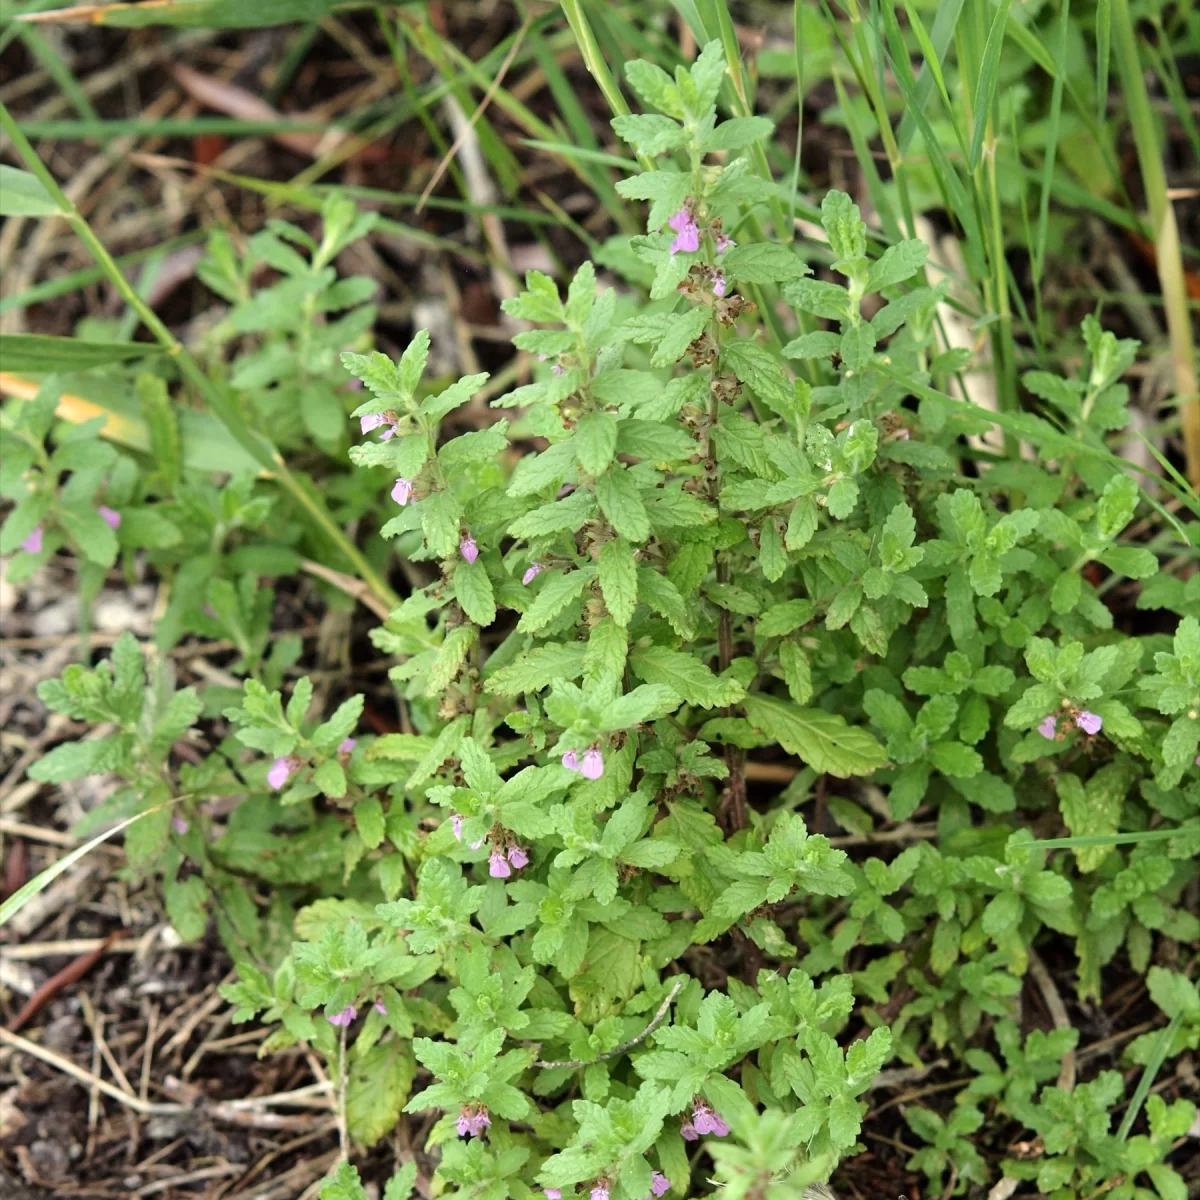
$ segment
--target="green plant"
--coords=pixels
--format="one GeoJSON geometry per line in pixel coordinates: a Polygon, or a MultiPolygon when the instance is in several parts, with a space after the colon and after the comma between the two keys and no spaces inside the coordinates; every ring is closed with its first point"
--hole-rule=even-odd
{"type": "MultiPolygon", "coordinates": [[[[1094,580],[1148,580],[1171,547],[1132,536],[1144,498],[1105,439],[1127,419],[1124,375],[1137,348],[1085,320],[1082,378],[1025,377],[1045,411],[985,413],[947,390],[970,356],[940,349],[935,330],[946,287],[927,283],[920,240],[872,235],[849,196],[832,190],[819,209],[832,278],[820,278],[790,240],[760,234],[784,200],[762,169],[771,122],[720,102],[745,84],[724,35],[673,75],[639,60],[625,78],[650,112],[613,118],[644,170],[616,184],[619,196],[648,203],[647,232],[610,240],[598,261],[647,293],[602,286],[589,260],[565,288],[537,271],[506,305],[532,380],[492,400],[509,415],[467,429],[461,418],[488,378],[425,382],[430,335],[417,331],[398,362],[360,346],[340,356],[361,404],[339,391],[333,351],[367,335],[366,284],[334,278],[329,259],[370,224],[339,199],[326,204],[322,239],[277,222],[240,257],[214,236],[204,278],[233,305],[208,347],[225,411],[253,410],[280,446],[315,443],[338,464],[347,427],[363,434],[329,484],[339,519],[367,521],[364,584],[395,555],[411,569],[403,601],[370,584],[404,733],[362,733],[360,695],[325,713],[307,676],[284,688],[299,645],[269,639],[271,594],[259,578],[299,570],[301,531],[249,471],[222,492],[167,462],[135,479],[116,451],[53,426],[50,394],[5,408],[5,435],[20,449],[4,543],[17,545],[44,519],[110,566],[115,538],[88,544],[96,495],[137,495],[156,516],[135,539],[176,582],[160,645],[188,630],[231,637],[242,689],[175,690],[170,670],[125,638],[95,671],[76,665],[40,691],[49,707],[116,731],[53,749],[30,773],[48,783],[109,771],[125,782],[93,821],[124,818],[130,865],[162,874],[169,917],[186,939],[215,919],[240,975],[224,992],[237,1020],[274,1024],[263,1053],[302,1043],[325,1057],[335,1082],[344,1153],[380,1142],[406,1113],[440,1111],[425,1141],[443,1195],[687,1196],[703,1149],[732,1195],[794,1195],[860,1149],[868,1087],[894,1054],[918,1063],[924,1041],[962,1053],[980,1080],[947,1116],[910,1107],[908,1125],[929,1144],[912,1161],[936,1186],[987,1182],[978,1100],[1001,1097],[1005,1117],[1043,1138],[1046,1161],[1005,1167],[1065,1200],[1106,1187],[1131,1200],[1143,1172],[1164,1200],[1178,1200],[1178,1177],[1164,1161],[1190,1110],[1149,1097],[1147,1136],[1109,1133],[1125,1083],[1110,1072],[1070,1090],[1043,1086],[1067,1035],[1018,1040],[1013,1019],[1035,941],[1074,948],[1081,998],[1101,995],[1101,969],[1124,943],[1140,968],[1151,936],[1196,937],[1177,899],[1194,878],[1198,632],[1192,583],[1142,592],[1172,617],[1173,637],[1125,633],[1094,580]],[[910,845],[892,857],[847,853],[795,810],[831,786],[860,792],[910,845]],[[782,796],[752,796],[746,760],[751,755],[799,758],[805,770],[782,796]],[[964,445],[996,424],[1029,451],[996,462],[964,445]],[[208,752],[181,763],[169,751],[192,730],[208,752]],[[257,293],[248,282],[260,258],[284,276],[257,293]],[[1166,841],[1165,867],[1121,845],[1166,841]],[[1004,1069],[979,1045],[994,1029],[1004,1069]],[[928,817],[936,846],[907,824],[928,817]],[[242,880],[270,885],[262,907],[242,880]],[[852,1013],[871,1028],[846,1038],[852,1013]]],[[[996,52],[983,51],[969,158],[979,174],[996,94],[996,52]]],[[[1181,1041],[1132,1052],[1150,1065],[1193,1044],[1192,1000],[1154,976],[1181,1041]]],[[[324,1188],[329,1200],[358,1200],[362,1184],[344,1161],[324,1188]]],[[[142,406],[162,416],[163,380],[142,375],[142,406]]],[[[406,1196],[416,1177],[405,1167],[385,1195],[406,1196]]],[[[1002,256],[990,246],[998,296],[1007,297],[1002,256]]],[[[589,60],[599,53],[571,5],[589,60]]]]}

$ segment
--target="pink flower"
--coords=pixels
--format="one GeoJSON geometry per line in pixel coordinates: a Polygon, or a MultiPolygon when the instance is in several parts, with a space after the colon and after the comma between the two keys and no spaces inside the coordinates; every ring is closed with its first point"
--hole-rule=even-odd
{"type": "Polygon", "coordinates": [[[565,368],[559,364],[556,363],[551,366],[552,375],[557,376],[561,376],[565,374],[565,368]]]}
{"type": "Polygon", "coordinates": [[[172,827],[177,835],[182,836],[188,832],[190,827],[188,822],[183,818],[179,816],[172,817],[172,827]]]}
{"type": "Polygon", "coordinates": [[[521,846],[511,846],[507,852],[507,858],[512,867],[519,870],[528,865],[529,859],[528,853],[521,846]]]}
{"type": "Polygon", "coordinates": [[[1077,714],[1075,718],[1076,725],[1087,735],[1094,736],[1099,733],[1102,727],[1102,718],[1098,715],[1085,710],[1077,714]]]}
{"type": "Polygon", "coordinates": [[[683,1123],[680,1131],[682,1138],[686,1141],[694,1141],[698,1139],[698,1133],[691,1120],[683,1123]]]}
{"type": "Polygon", "coordinates": [[[1057,719],[1055,715],[1051,714],[1044,718],[1038,725],[1037,730],[1044,738],[1052,740],[1055,738],[1057,730],[1057,719]]]}
{"type": "Polygon", "coordinates": [[[703,1101],[695,1103],[693,1110],[693,1123],[696,1134],[711,1134],[715,1136],[722,1137],[729,1133],[729,1128],[719,1114],[703,1101]]]}
{"type": "Polygon", "coordinates": [[[651,1188],[651,1192],[654,1197],[660,1197],[670,1190],[671,1186],[670,1180],[662,1173],[658,1171],[652,1172],[651,1188]]]}
{"type": "Polygon", "coordinates": [[[298,761],[289,755],[275,759],[267,775],[267,781],[272,789],[277,790],[283,787],[299,765],[298,761]]]}
{"type": "Polygon", "coordinates": [[[1199,766],[1200,766],[1200,755],[1198,755],[1195,761],[1194,765],[1199,766]]]}
{"type": "Polygon", "coordinates": [[[508,878],[511,874],[511,868],[504,854],[496,847],[489,855],[489,875],[494,878],[508,878]]]}
{"type": "Polygon", "coordinates": [[[336,1027],[347,1027],[353,1023],[357,1016],[357,1010],[353,1005],[349,1005],[338,1013],[327,1018],[330,1024],[336,1027]]]}
{"type": "Polygon", "coordinates": [[[716,252],[719,256],[732,247],[736,246],[736,242],[731,238],[720,232],[716,238],[716,252]]]}
{"type": "Polygon", "coordinates": [[[345,755],[349,755],[354,749],[357,743],[356,738],[348,737],[339,744],[339,753],[345,755]]]}
{"type": "Polygon", "coordinates": [[[584,754],[580,768],[582,776],[589,780],[596,780],[602,776],[604,767],[602,754],[598,749],[592,748],[584,754]]]}
{"type": "Polygon", "coordinates": [[[109,507],[104,505],[99,505],[96,510],[108,526],[115,531],[120,527],[122,519],[121,514],[109,507]]]}
{"type": "Polygon", "coordinates": [[[490,1117],[486,1106],[477,1106],[465,1105],[460,1110],[456,1123],[457,1132],[460,1137],[465,1137],[469,1134],[477,1137],[482,1135],[483,1131],[490,1126],[490,1117]]]}
{"type": "Polygon", "coordinates": [[[578,756],[575,750],[570,750],[563,754],[561,761],[562,766],[570,771],[577,772],[581,769],[578,756]]]}
{"type": "Polygon", "coordinates": [[[360,419],[360,430],[364,434],[381,427],[387,427],[380,440],[388,440],[396,433],[395,424],[397,418],[396,413],[390,410],[380,413],[364,415],[360,419]]]}
{"type": "Polygon", "coordinates": [[[727,282],[724,272],[718,270],[713,273],[712,282],[712,288],[714,296],[721,299],[726,294],[727,282]]]}
{"type": "Polygon", "coordinates": [[[376,1012],[382,1016],[387,1016],[387,1007],[382,1001],[377,999],[373,1004],[373,1007],[376,1012]]]}
{"type": "Polygon", "coordinates": [[[463,817],[459,814],[455,813],[451,815],[450,821],[455,840],[462,841],[463,817]]]}
{"type": "Polygon", "coordinates": [[[32,554],[40,553],[42,549],[43,539],[43,528],[39,523],[31,532],[21,544],[21,548],[26,552],[32,554]]]}
{"type": "Polygon", "coordinates": [[[473,564],[478,559],[478,548],[474,539],[469,534],[460,541],[460,551],[464,560],[469,564],[473,564]]]}
{"type": "Polygon", "coordinates": [[[544,564],[537,562],[533,562],[527,569],[522,578],[522,584],[528,585],[545,569],[544,564]]]}
{"type": "Polygon", "coordinates": [[[547,1200],[562,1200],[562,1193],[560,1189],[556,1188],[544,1188],[543,1191],[547,1200]]]}
{"type": "Polygon", "coordinates": [[[668,221],[668,225],[677,234],[670,247],[670,252],[673,256],[678,252],[696,252],[699,247],[699,229],[689,208],[685,206],[676,212],[668,221]]]}
{"type": "Polygon", "coordinates": [[[590,1190],[590,1200],[609,1200],[610,1195],[609,1188],[606,1182],[600,1181],[590,1190]]]}
{"type": "Polygon", "coordinates": [[[394,501],[401,506],[407,505],[412,497],[413,487],[412,482],[403,478],[397,478],[396,482],[391,492],[391,496],[394,501]]]}

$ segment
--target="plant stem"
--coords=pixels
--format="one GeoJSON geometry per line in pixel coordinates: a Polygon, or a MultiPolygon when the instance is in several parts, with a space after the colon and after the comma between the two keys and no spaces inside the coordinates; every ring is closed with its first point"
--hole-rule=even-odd
{"type": "Polygon", "coordinates": [[[265,438],[251,430],[234,404],[204,372],[193,357],[124,276],[111,255],[38,156],[4,104],[0,102],[0,127],[9,135],[20,158],[45,187],[87,250],[132,310],[176,363],[183,378],[195,388],[234,439],[272,475],[299,506],[310,522],[348,560],[368,587],[389,609],[398,605],[400,600],[318,501],[288,469],[278,451],[265,438]]]}

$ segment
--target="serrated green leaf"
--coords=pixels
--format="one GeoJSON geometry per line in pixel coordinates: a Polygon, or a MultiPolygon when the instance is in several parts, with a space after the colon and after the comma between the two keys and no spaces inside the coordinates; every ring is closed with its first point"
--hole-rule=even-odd
{"type": "Polygon", "coordinates": [[[721,707],[737,703],[745,694],[743,686],[735,679],[728,677],[719,677],[692,655],[658,646],[636,648],[630,655],[630,664],[635,674],[646,682],[663,684],[671,688],[686,702],[706,708],[721,707]]]}
{"type": "Polygon", "coordinates": [[[637,602],[637,571],[631,545],[618,537],[606,543],[601,549],[598,562],[599,583],[605,604],[617,625],[623,627],[628,625],[637,602]]]}
{"type": "Polygon", "coordinates": [[[833,774],[841,778],[868,774],[887,763],[887,756],[883,748],[870,733],[859,727],[849,725],[842,717],[820,709],[802,708],[783,700],[752,692],[743,701],[747,716],[751,723],[774,738],[790,753],[797,755],[819,772],[833,774]]]}
{"type": "Polygon", "coordinates": [[[492,584],[483,562],[478,559],[472,563],[463,560],[456,563],[453,582],[455,597],[469,619],[482,627],[489,626],[495,620],[496,606],[492,584]]]}

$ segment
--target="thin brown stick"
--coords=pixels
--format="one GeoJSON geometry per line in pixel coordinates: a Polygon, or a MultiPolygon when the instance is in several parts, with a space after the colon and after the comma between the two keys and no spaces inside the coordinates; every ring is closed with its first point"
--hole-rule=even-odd
{"type": "Polygon", "coordinates": [[[640,1033],[630,1040],[591,1060],[535,1061],[532,1066],[544,1069],[577,1069],[586,1067],[615,1058],[623,1054],[649,1037],[665,1018],[671,1004],[686,982],[685,978],[681,977],[677,980],[649,1023],[640,1033]]]}
{"type": "MultiPolygon", "coordinates": [[[[1028,954],[1030,972],[1042,995],[1056,1029],[1070,1029],[1072,1025],[1058,989],[1045,964],[1036,951],[1030,948],[1028,954]]],[[[1076,1076],[1076,1060],[1074,1050],[1068,1050],[1063,1059],[1057,1084],[1060,1089],[1070,1091],[1074,1088],[1076,1076]]]]}
{"type": "Polygon", "coordinates": [[[497,74],[474,111],[436,168],[421,196],[414,210],[416,214],[420,214],[433,191],[478,120],[489,105],[503,81],[512,62],[523,41],[531,23],[532,17],[526,17],[500,67],[497,74]]]}
{"type": "Polygon", "coordinates": [[[18,1013],[9,1028],[14,1033],[18,1031],[62,990],[78,981],[102,958],[114,941],[125,936],[125,931],[119,930],[109,935],[93,950],[81,956],[49,978],[33,993],[18,1013]]]}
{"type": "Polygon", "coordinates": [[[382,620],[386,620],[390,611],[389,607],[380,600],[363,581],[327,567],[314,561],[306,559],[300,563],[302,569],[308,573],[327,582],[363,604],[382,620]]]}
{"type": "Polygon", "coordinates": [[[183,1114],[189,1111],[188,1106],[180,1104],[146,1103],[136,1096],[125,1092],[58,1054],[0,1026],[0,1042],[41,1061],[116,1100],[139,1114],[147,1116],[183,1114]]]}

